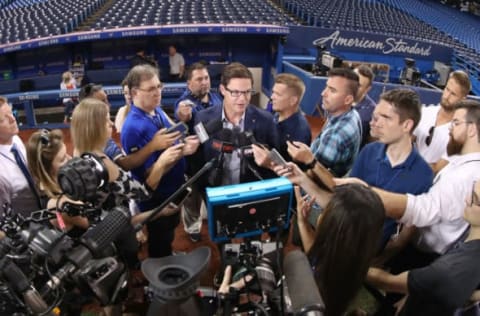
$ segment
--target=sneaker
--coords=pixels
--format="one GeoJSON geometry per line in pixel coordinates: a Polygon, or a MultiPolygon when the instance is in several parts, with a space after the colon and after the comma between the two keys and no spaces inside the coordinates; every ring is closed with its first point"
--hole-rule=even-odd
{"type": "Polygon", "coordinates": [[[192,242],[196,242],[194,243],[201,241],[201,234],[199,233],[190,233],[189,236],[192,242]]]}

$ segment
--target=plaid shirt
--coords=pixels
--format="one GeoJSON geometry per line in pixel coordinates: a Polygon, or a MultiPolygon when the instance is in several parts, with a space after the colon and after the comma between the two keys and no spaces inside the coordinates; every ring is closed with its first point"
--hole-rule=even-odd
{"type": "Polygon", "coordinates": [[[358,152],[361,141],[361,120],[358,112],[352,109],[336,117],[329,117],[327,122],[322,131],[312,143],[310,148],[317,160],[332,171],[335,176],[343,176],[349,171],[358,152]]]}

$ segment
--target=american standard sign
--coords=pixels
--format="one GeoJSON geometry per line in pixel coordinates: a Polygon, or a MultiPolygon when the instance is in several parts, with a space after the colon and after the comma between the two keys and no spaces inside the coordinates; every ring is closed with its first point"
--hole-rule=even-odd
{"type": "Polygon", "coordinates": [[[302,48],[309,49],[315,46],[323,46],[328,50],[340,53],[343,52],[355,52],[359,53],[417,58],[430,60],[449,61],[452,55],[452,49],[446,46],[419,40],[414,40],[400,36],[391,36],[378,34],[313,27],[297,26],[292,26],[287,39],[286,48],[288,54],[289,48],[294,49],[302,48]]]}
{"type": "Polygon", "coordinates": [[[384,54],[401,53],[406,53],[421,56],[430,56],[432,46],[431,44],[427,45],[416,41],[412,41],[408,42],[402,39],[398,39],[394,37],[388,37],[381,41],[379,40],[374,40],[363,37],[346,37],[342,36],[340,31],[336,30],[328,36],[316,39],[312,42],[316,46],[324,46],[331,49],[353,48],[370,49],[376,50],[380,53],[384,54]]]}

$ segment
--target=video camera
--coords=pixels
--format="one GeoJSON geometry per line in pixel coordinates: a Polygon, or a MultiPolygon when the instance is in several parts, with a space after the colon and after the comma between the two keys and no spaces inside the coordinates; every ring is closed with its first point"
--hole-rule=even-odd
{"type": "Polygon", "coordinates": [[[97,225],[93,226],[77,239],[70,237],[64,233],[47,226],[46,222],[56,217],[50,210],[42,210],[33,212],[31,217],[26,218],[14,213],[9,207],[5,207],[4,213],[0,219],[0,228],[7,235],[0,242],[0,315],[54,315],[53,310],[62,305],[63,298],[69,288],[74,287],[80,289],[82,295],[91,295],[99,300],[102,305],[107,305],[119,302],[126,298],[127,291],[126,284],[128,273],[125,265],[117,255],[116,248],[113,243],[117,237],[121,235],[125,227],[130,224],[128,210],[119,207],[111,210],[109,214],[97,225]]]}
{"type": "Polygon", "coordinates": [[[126,298],[128,270],[115,242],[121,239],[131,227],[129,210],[122,207],[115,207],[104,212],[96,208],[95,201],[98,190],[105,187],[108,182],[108,172],[101,158],[87,153],[71,160],[60,169],[58,179],[59,185],[65,195],[74,200],[82,200],[84,204],[63,203],[62,207],[33,211],[28,218],[16,213],[8,205],[4,205],[4,211],[0,218],[0,229],[7,236],[0,241],[0,315],[53,315],[53,310],[62,304],[64,296],[71,288],[78,288],[83,295],[95,297],[102,305],[114,304],[126,298]],[[50,226],[49,221],[57,218],[59,211],[74,216],[81,215],[89,218],[91,225],[83,234],[77,237],[72,237],[50,226]]]}
{"type": "Polygon", "coordinates": [[[317,50],[317,54],[315,63],[313,66],[312,73],[317,76],[327,76],[329,70],[333,68],[342,67],[343,60],[339,57],[334,55],[330,52],[326,50],[326,46],[315,41],[313,43],[317,50]]]}
{"type": "Polygon", "coordinates": [[[407,85],[418,86],[421,80],[421,74],[418,68],[416,67],[416,63],[414,59],[410,58],[406,58],[404,59],[405,65],[401,72],[400,76],[400,80],[402,84],[407,85]]]}

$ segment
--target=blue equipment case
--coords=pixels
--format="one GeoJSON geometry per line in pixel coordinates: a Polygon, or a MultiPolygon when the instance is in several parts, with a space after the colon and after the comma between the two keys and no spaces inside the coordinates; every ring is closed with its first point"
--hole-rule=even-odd
{"type": "Polygon", "coordinates": [[[206,188],[206,197],[208,215],[209,231],[211,240],[215,242],[220,242],[227,241],[233,238],[249,237],[261,234],[266,231],[273,232],[277,231],[279,225],[286,229],[288,228],[290,216],[290,211],[293,195],[293,185],[289,180],[283,177],[247,183],[216,187],[206,188]]]}

